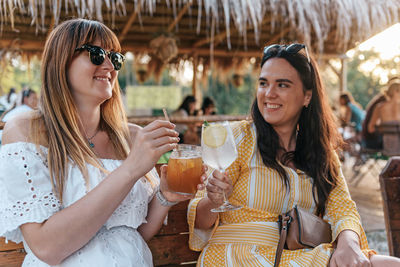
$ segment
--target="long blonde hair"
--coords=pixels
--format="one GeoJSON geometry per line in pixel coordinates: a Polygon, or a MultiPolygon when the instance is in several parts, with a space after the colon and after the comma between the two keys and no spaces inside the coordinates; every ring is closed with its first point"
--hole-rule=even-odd
{"type": "MultiPolygon", "coordinates": [[[[48,149],[47,158],[53,188],[62,202],[65,179],[68,174],[68,162],[74,162],[82,173],[88,187],[87,163],[103,170],[100,161],[90,147],[86,139],[79,130],[80,120],[71,92],[68,82],[68,67],[71,63],[75,54],[75,49],[87,43],[93,43],[97,40],[101,41],[101,46],[119,52],[121,48],[118,39],[112,31],[100,22],[82,19],[75,19],[66,21],[59,25],[52,31],[47,40],[43,51],[41,73],[42,83],[39,110],[32,123],[34,142],[40,144],[44,134],[48,149]]],[[[126,117],[121,99],[119,85],[117,81],[112,89],[112,97],[102,103],[99,128],[108,134],[118,159],[125,159],[129,153],[130,141],[126,117]]]]}

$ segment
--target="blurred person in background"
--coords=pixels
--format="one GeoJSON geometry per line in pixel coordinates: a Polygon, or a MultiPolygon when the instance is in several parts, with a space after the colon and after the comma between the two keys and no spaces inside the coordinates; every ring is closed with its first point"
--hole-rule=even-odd
{"type": "MultiPolygon", "coordinates": [[[[6,122],[10,120],[19,114],[31,111],[37,108],[38,101],[38,97],[36,92],[31,89],[28,88],[20,92],[20,94],[17,98],[16,102],[12,108],[6,111],[1,115],[0,120],[2,122],[6,122]]],[[[0,131],[0,145],[1,143],[2,135],[3,131],[1,129],[0,131]]]]}
{"type": "MultiPolygon", "coordinates": [[[[365,117],[365,113],[360,104],[357,103],[354,99],[350,92],[346,92],[341,94],[339,99],[341,108],[345,111],[342,111],[340,117],[342,124],[342,126],[353,126],[356,132],[357,137],[361,133],[362,127],[362,123],[365,117]]],[[[362,140],[358,137],[358,141],[362,140]]]]}
{"type": "Polygon", "coordinates": [[[1,119],[4,122],[6,122],[14,117],[18,114],[22,113],[23,112],[31,111],[37,108],[38,101],[38,97],[37,93],[33,90],[29,88],[28,88],[22,91],[21,91],[21,92],[16,104],[15,107],[9,110],[4,113],[1,119]]]}
{"type": "Polygon", "coordinates": [[[389,81],[387,88],[383,92],[386,98],[386,100],[378,104],[373,113],[371,119],[368,124],[368,132],[372,133],[376,132],[376,127],[381,124],[385,122],[400,122],[400,78],[396,78],[389,81]]]}
{"type": "Polygon", "coordinates": [[[17,98],[17,96],[15,88],[10,88],[8,94],[4,95],[1,97],[0,98],[0,105],[3,106],[4,110],[5,111],[10,109],[15,105],[17,98]]]}
{"type": "MultiPolygon", "coordinates": [[[[194,124],[188,123],[187,124],[183,123],[176,123],[176,127],[175,130],[179,133],[179,137],[180,139],[179,143],[194,144],[198,143],[197,132],[196,127],[194,124]]],[[[189,95],[184,98],[184,99],[178,109],[172,113],[173,118],[174,117],[181,117],[183,118],[194,115],[196,107],[196,99],[193,95],[189,95]]]]}
{"type": "Polygon", "coordinates": [[[371,121],[373,113],[380,103],[386,102],[386,98],[384,94],[380,93],[373,97],[367,105],[365,118],[362,125],[362,143],[363,147],[370,149],[374,149],[379,150],[383,148],[383,135],[376,131],[372,132],[371,133],[368,129],[369,122],[371,121]]]}
{"type": "Polygon", "coordinates": [[[216,113],[215,109],[216,109],[214,100],[210,97],[206,97],[203,99],[202,108],[201,106],[202,114],[203,115],[205,116],[210,115],[215,115],[216,113]]]}

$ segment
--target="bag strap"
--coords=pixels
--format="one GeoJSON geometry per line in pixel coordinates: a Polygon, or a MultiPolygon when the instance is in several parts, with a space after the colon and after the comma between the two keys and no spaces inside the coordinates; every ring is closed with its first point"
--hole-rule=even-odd
{"type": "Polygon", "coordinates": [[[276,250],[274,267],[278,267],[280,262],[281,257],[286,239],[289,225],[292,220],[292,218],[288,215],[281,215],[279,218],[280,224],[281,222],[282,229],[281,229],[279,242],[276,250]]]}

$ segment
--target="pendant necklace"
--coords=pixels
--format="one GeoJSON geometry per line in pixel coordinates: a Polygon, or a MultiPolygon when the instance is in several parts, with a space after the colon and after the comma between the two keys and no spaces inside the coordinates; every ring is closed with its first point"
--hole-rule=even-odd
{"type": "Polygon", "coordinates": [[[96,136],[100,129],[98,128],[94,134],[94,135],[90,137],[86,137],[88,141],[90,147],[93,148],[95,147],[94,142],[93,144],[92,139],[96,136]]]}

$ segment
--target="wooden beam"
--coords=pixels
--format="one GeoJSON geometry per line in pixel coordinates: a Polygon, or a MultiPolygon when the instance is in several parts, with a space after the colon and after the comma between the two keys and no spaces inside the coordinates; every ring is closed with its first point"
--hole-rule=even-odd
{"type": "MultiPolygon", "coordinates": [[[[211,37],[207,37],[207,38],[202,39],[198,41],[195,43],[194,43],[193,47],[196,48],[201,46],[205,44],[207,44],[211,42],[211,37]]],[[[227,34],[227,31],[225,31],[221,33],[214,36],[214,39],[215,41],[221,39],[225,38],[227,34]]]]}
{"type": "Polygon", "coordinates": [[[276,34],[268,38],[268,40],[266,44],[272,44],[276,43],[291,30],[289,29],[291,28],[287,27],[285,28],[281,31],[280,31],[276,34]]]}
{"type": "Polygon", "coordinates": [[[192,4],[192,3],[194,0],[191,1],[190,1],[181,9],[179,13],[175,19],[169,26],[167,30],[167,32],[171,32],[172,30],[182,18],[185,13],[186,13],[188,9],[192,4]]]}
{"type": "MultiPolygon", "coordinates": [[[[245,57],[260,57],[262,54],[262,48],[261,46],[258,50],[245,51],[237,50],[233,51],[229,51],[225,49],[220,49],[214,50],[214,56],[221,57],[230,57],[234,56],[245,57]]],[[[127,44],[122,47],[123,52],[124,51],[138,52],[145,53],[150,51],[149,46],[136,46],[129,44],[127,44]]],[[[198,56],[210,56],[210,49],[206,48],[197,48],[195,50],[198,56]]],[[[323,54],[318,57],[324,59],[343,58],[343,54],[323,54]]],[[[189,55],[193,54],[193,48],[179,48],[179,55],[189,55]]]]}
{"type": "Polygon", "coordinates": [[[122,31],[118,38],[121,43],[125,38],[128,32],[132,25],[135,21],[139,12],[140,12],[141,5],[140,2],[138,2],[135,9],[131,14],[122,31]]]}
{"type": "Polygon", "coordinates": [[[0,48],[6,48],[10,46],[14,41],[16,43],[12,45],[15,47],[17,47],[22,50],[33,50],[42,51],[44,47],[45,43],[45,40],[28,40],[24,40],[18,39],[20,40],[15,41],[15,39],[0,39],[0,48]]]}
{"type": "Polygon", "coordinates": [[[326,63],[337,76],[340,80],[340,75],[341,75],[339,71],[328,61],[326,63]]]}
{"type": "MultiPolygon", "coordinates": [[[[13,46],[16,46],[22,50],[26,50],[42,52],[45,44],[45,40],[19,40],[15,41],[14,39],[0,39],[0,48],[8,48],[14,42],[13,46]]],[[[214,50],[214,56],[221,57],[230,57],[234,56],[245,57],[260,57],[262,54],[262,47],[260,47],[259,50],[243,51],[238,50],[234,51],[229,51],[225,49],[214,50]]],[[[123,52],[131,51],[132,52],[139,52],[143,53],[150,52],[150,49],[147,45],[137,46],[130,44],[124,44],[122,48],[123,52]]],[[[341,59],[347,57],[342,54],[323,54],[318,56],[323,59],[339,58],[341,59]]],[[[209,56],[210,52],[209,48],[197,48],[196,52],[198,56],[209,56]]],[[[188,55],[193,54],[193,48],[179,48],[179,55],[188,55]]]]}
{"type": "MultiPolygon", "coordinates": [[[[185,117],[175,116],[169,116],[170,121],[174,123],[181,123],[185,124],[194,123],[201,123],[205,121],[211,122],[220,121],[233,121],[244,120],[249,119],[247,115],[209,115],[205,116],[189,116],[185,117]]],[[[140,125],[146,125],[157,119],[164,120],[166,118],[162,116],[158,117],[142,117],[144,116],[137,117],[133,116],[129,116],[128,119],[129,122],[134,123],[140,125]]]]}

